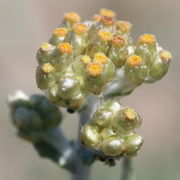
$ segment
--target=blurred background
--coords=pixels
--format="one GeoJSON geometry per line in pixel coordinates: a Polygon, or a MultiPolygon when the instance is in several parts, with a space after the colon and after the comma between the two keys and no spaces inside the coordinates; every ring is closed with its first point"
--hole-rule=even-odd
{"type": "MultiPolygon", "coordinates": [[[[35,58],[36,52],[41,43],[48,40],[52,32],[60,23],[65,12],[72,11],[78,12],[84,19],[89,18],[102,7],[111,9],[117,12],[118,18],[123,20],[127,20],[133,23],[133,36],[136,41],[139,35],[146,32],[155,34],[160,44],[172,52],[173,58],[169,72],[166,77],[160,81],[153,84],[144,85],[136,89],[132,95],[123,98],[122,102],[136,109],[143,118],[143,124],[140,131],[144,138],[145,142],[138,156],[134,158],[134,167],[137,180],[180,180],[180,93],[180,31],[180,0],[174,0],[91,0],[87,1],[83,0],[69,0],[65,1],[59,0],[0,0],[0,85],[0,179],[3,180],[69,180],[70,176],[66,171],[61,169],[50,161],[45,159],[41,159],[30,144],[17,138],[15,129],[10,122],[6,102],[7,95],[17,89],[21,89],[29,94],[36,93],[41,93],[36,86],[35,79],[36,60],[35,58]]],[[[92,180],[118,180],[121,172],[120,167],[121,162],[118,162],[117,166],[112,168],[107,167],[100,162],[96,162],[92,169],[92,180]]],[[[65,120],[62,125],[65,132],[70,139],[76,137],[77,119],[72,116],[68,117],[66,112],[64,112],[65,120]]]]}

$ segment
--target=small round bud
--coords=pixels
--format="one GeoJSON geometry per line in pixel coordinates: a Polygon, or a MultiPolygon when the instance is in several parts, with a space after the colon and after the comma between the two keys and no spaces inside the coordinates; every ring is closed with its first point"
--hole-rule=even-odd
{"type": "Polygon", "coordinates": [[[129,156],[131,156],[136,155],[136,154],[141,147],[143,143],[143,139],[142,136],[141,136],[137,134],[132,134],[134,135],[129,135],[126,140],[125,142],[125,146],[124,150],[126,155],[129,156]]]}
{"type": "Polygon", "coordinates": [[[124,140],[118,137],[111,137],[109,138],[104,140],[101,145],[102,152],[106,155],[113,156],[117,156],[121,154],[123,150],[124,144],[124,140]]]}
{"type": "Polygon", "coordinates": [[[53,33],[54,36],[59,37],[63,37],[67,35],[68,33],[68,32],[67,28],[56,28],[53,33]]]}
{"type": "Polygon", "coordinates": [[[46,63],[42,66],[42,70],[44,74],[49,74],[54,71],[54,67],[49,63],[46,63]]]}
{"type": "Polygon", "coordinates": [[[81,35],[87,33],[88,29],[88,27],[84,24],[75,24],[73,27],[73,32],[78,35],[81,35]]]}
{"type": "Polygon", "coordinates": [[[127,64],[130,66],[140,66],[142,63],[142,58],[140,56],[134,55],[132,56],[130,56],[127,60],[127,64]]]}
{"type": "Polygon", "coordinates": [[[134,109],[130,108],[127,108],[124,112],[125,119],[129,121],[134,121],[136,118],[137,114],[134,109]]]}
{"type": "Polygon", "coordinates": [[[84,55],[81,57],[81,62],[85,63],[83,64],[87,64],[91,63],[91,59],[90,56],[84,55]]]}
{"type": "Polygon", "coordinates": [[[112,17],[110,18],[115,18],[116,17],[116,13],[114,11],[107,9],[103,9],[105,8],[101,9],[99,13],[100,13],[100,15],[105,16],[112,17]]]}
{"type": "Polygon", "coordinates": [[[107,127],[109,128],[104,128],[101,132],[100,134],[102,139],[104,140],[110,137],[112,137],[117,136],[116,132],[111,128],[107,127]]]}
{"type": "Polygon", "coordinates": [[[79,93],[75,94],[76,95],[69,100],[67,102],[68,107],[69,107],[75,110],[79,109],[85,102],[86,98],[85,100],[85,94],[81,93],[83,92],[77,92],[79,93]]]}
{"type": "Polygon", "coordinates": [[[97,126],[87,124],[82,128],[81,133],[81,140],[84,145],[90,148],[97,149],[99,149],[100,143],[100,138],[98,128],[97,126]]]}
{"type": "Polygon", "coordinates": [[[102,16],[100,22],[105,26],[110,27],[108,26],[113,26],[115,22],[114,19],[108,16],[102,16]]]}
{"type": "Polygon", "coordinates": [[[118,35],[114,35],[112,41],[111,41],[114,46],[123,47],[124,46],[126,42],[124,38],[122,36],[118,35]]]}
{"type": "Polygon", "coordinates": [[[101,63],[97,62],[92,62],[94,63],[89,63],[87,66],[87,70],[89,74],[89,75],[93,76],[97,76],[101,74],[103,71],[103,65],[101,63]]]}
{"type": "Polygon", "coordinates": [[[65,77],[61,77],[59,81],[59,92],[58,92],[60,97],[64,99],[71,99],[73,95],[74,97],[78,91],[79,93],[80,84],[77,78],[72,76],[63,76],[65,77]]]}
{"type": "Polygon", "coordinates": [[[117,126],[119,132],[125,133],[129,133],[129,131],[131,131],[137,128],[141,125],[142,121],[141,119],[134,109],[130,108],[126,107],[128,108],[123,108],[120,112],[119,118],[115,121],[117,121],[117,124],[115,123],[117,126]]]}
{"type": "Polygon", "coordinates": [[[78,23],[80,21],[80,17],[77,13],[73,12],[68,12],[70,13],[66,13],[65,12],[64,17],[66,20],[67,21],[74,23],[78,23]]]}
{"type": "Polygon", "coordinates": [[[43,43],[40,48],[40,49],[42,52],[46,52],[46,53],[52,50],[53,48],[53,46],[49,43],[43,43]]]}
{"type": "Polygon", "coordinates": [[[111,33],[105,30],[102,29],[98,31],[98,36],[101,41],[106,42],[112,40],[113,36],[111,33]]]}
{"type": "Polygon", "coordinates": [[[172,56],[170,52],[168,51],[163,51],[160,53],[160,57],[163,61],[167,62],[172,59],[172,56]]]}
{"type": "Polygon", "coordinates": [[[101,20],[101,15],[95,14],[92,18],[92,20],[96,22],[100,22],[101,20]]]}
{"type": "Polygon", "coordinates": [[[142,44],[146,44],[151,45],[155,43],[156,41],[156,39],[154,35],[150,34],[144,34],[140,36],[139,39],[139,43],[142,44]]]}
{"type": "Polygon", "coordinates": [[[110,122],[113,117],[113,112],[107,109],[101,109],[97,110],[94,114],[93,118],[93,122],[102,127],[104,127],[108,126],[110,122]]]}
{"type": "Polygon", "coordinates": [[[59,51],[64,54],[72,54],[73,50],[73,48],[71,44],[64,42],[66,43],[60,43],[58,46],[59,51]]]}
{"type": "Polygon", "coordinates": [[[103,53],[99,52],[101,53],[98,53],[94,54],[94,61],[96,61],[102,63],[106,63],[108,61],[108,57],[103,53]]]}
{"type": "Polygon", "coordinates": [[[125,33],[127,33],[131,30],[132,26],[132,24],[130,22],[126,21],[116,21],[116,25],[117,29],[125,33]]]}

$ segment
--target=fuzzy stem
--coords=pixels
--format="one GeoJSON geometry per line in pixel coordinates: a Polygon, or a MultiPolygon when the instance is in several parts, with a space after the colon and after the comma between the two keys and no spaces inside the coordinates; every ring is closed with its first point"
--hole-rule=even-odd
{"type": "Polygon", "coordinates": [[[52,128],[42,133],[41,137],[41,141],[34,143],[35,148],[37,149],[41,156],[43,156],[48,157],[54,161],[62,167],[68,170],[73,173],[75,173],[75,162],[74,164],[75,159],[75,157],[74,159],[76,153],[73,147],[70,143],[64,136],[64,135],[61,130],[56,127],[57,128],[52,128]],[[44,152],[46,149],[47,153],[44,152]]]}
{"type": "Polygon", "coordinates": [[[123,169],[121,179],[122,180],[135,180],[135,177],[133,172],[132,161],[130,158],[124,158],[123,161],[123,165],[122,163],[123,169]]]}
{"type": "MultiPolygon", "coordinates": [[[[81,126],[82,126],[91,120],[92,117],[91,117],[96,109],[97,109],[100,103],[101,97],[93,96],[95,95],[90,95],[87,100],[87,106],[83,106],[85,107],[79,111],[79,116],[80,118],[79,123],[79,127],[77,140],[76,145],[76,151],[78,152],[78,151],[81,147],[80,136],[81,126]]],[[[90,166],[87,166],[82,163],[82,159],[80,158],[79,153],[77,153],[76,159],[76,173],[74,174],[73,175],[71,180],[90,180],[90,173],[91,169],[90,166]]]]}

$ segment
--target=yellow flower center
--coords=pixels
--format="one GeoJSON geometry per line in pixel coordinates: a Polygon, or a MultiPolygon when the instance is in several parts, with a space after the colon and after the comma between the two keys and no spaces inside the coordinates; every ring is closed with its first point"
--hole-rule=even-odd
{"type": "Polygon", "coordinates": [[[116,17],[116,13],[114,11],[107,9],[101,9],[99,13],[100,13],[100,15],[105,16],[112,17],[110,18],[115,18],[116,17]]]}
{"type": "Polygon", "coordinates": [[[137,66],[141,65],[142,61],[142,58],[140,56],[134,55],[132,56],[130,56],[127,61],[128,65],[133,66],[137,66]]]}
{"type": "Polygon", "coordinates": [[[110,32],[105,31],[105,30],[102,29],[98,31],[98,36],[102,42],[103,41],[106,42],[112,40],[113,36],[110,32]]]}
{"type": "Polygon", "coordinates": [[[40,50],[44,52],[48,52],[48,51],[52,50],[52,45],[49,43],[43,43],[40,48],[40,50]]]}
{"type": "Polygon", "coordinates": [[[98,62],[105,63],[108,61],[108,57],[103,53],[96,53],[94,56],[94,60],[98,62]]]}
{"type": "Polygon", "coordinates": [[[64,16],[65,19],[70,22],[74,23],[78,23],[80,21],[80,17],[77,13],[73,12],[68,12],[70,13],[65,13],[64,16]]]}
{"type": "Polygon", "coordinates": [[[96,62],[92,62],[94,63],[89,63],[87,66],[87,70],[89,74],[93,76],[97,76],[101,74],[103,72],[103,68],[102,63],[96,62]]]}
{"type": "Polygon", "coordinates": [[[71,54],[73,52],[73,48],[71,44],[67,43],[60,43],[59,45],[58,43],[58,48],[60,52],[68,54],[71,54]]]}
{"type": "Polygon", "coordinates": [[[124,46],[126,42],[124,38],[122,36],[118,35],[114,35],[112,40],[112,44],[117,46],[122,47],[124,46]]]}
{"type": "Polygon", "coordinates": [[[68,33],[68,32],[67,28],[56,28],[53,33],[55,36],[59,37],[63,37],[67,35],[68,33]]]}
{"type": "Polygon", "coordinates": [[[131,108],[127,108],[124,112],[124,113],[126,120],[130,121],[134,121],[135,120],[137,115],[134,109],[131,108]]]}
{"type": "Polygon", "coordinates": [[[168,51],[162,51],[160,55],[160,58],[165,61],[168,62],[171,58],[172,60],[172,56],[170,52],[168,51]]]}
{"type": "Polygon", "coordinates": [[[84,64],[88,64],[91,63],[91,58],[89,56],[85,55],[84,54],[81,58],[81,60],[84,64]]]}
{"type": "Polygon", "coordinates": [[[74,34],[75,33],[79,35],[83,34],[87,32],[88,28],[85,24],[75,24],[73,27],[74,34]]]}
{"type": "Polygon", "coordinates": [[[130,22],[126,21],[117,21],[116,24],[117,29],[121,31],[126,33],[130,31],[132,27],[132,24],[130,22]]]}
{"type": "Polygon", "coordinates": [[[140,36],[139,39],[139,43],[144,44],[152,45],[152,44],[156,42],[156,39],[154,35],[150,34],[144,34],[140,36]]]}
{"type": "Polygon", "coordinates": [[[46,74],[50,74],[54,69],[54,67],[49,63],[45,63],[42,67],[43,72],[46,74]]]}

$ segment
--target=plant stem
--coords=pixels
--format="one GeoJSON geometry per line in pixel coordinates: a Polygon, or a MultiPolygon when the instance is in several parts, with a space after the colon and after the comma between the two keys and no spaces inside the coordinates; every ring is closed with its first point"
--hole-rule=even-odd
{"type": "Polygon", "coordinates": [[[89,97],[87,101],[87,106],[86,106],[82,109],[79,111],[79,115],[80,119],[79,122],[79,126],[78,135],[76,143],[76,149],[77,153],[76,158],[76,173],[74,174],[73,175],[71,180],[90,180],[90,173],[91,169],[90,166],[84,165],[80,156],[79,155],[78,150],[79,150],[81,146],[80,137],[81,126],[82,126],[87,123],[87,122],[91,120],[92,116],[91,118],[92,115],[99,105],[100,97],[95,96],[91,95],[89,97]]]}
{"type": "Polygon", "coordinates": [[[123,168],[122,171],[123,169],[122,173],[121,180],[135,180],[135,177],[133,171],[132,163],[132,159],[128,158],[124,158],[123,161],[123,165],[122,163],[123,168]]]}

